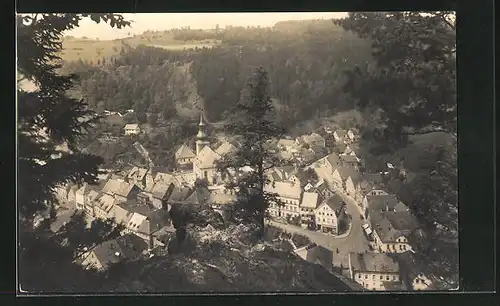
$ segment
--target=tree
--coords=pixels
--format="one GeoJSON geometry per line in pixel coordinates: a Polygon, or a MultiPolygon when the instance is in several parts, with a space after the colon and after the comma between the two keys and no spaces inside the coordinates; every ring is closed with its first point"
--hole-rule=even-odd
{"type": "MultiPolygon", "coordinates": [[[[82,18],[89,17],[96,22],[103,21],[119,28],[130,24],[120,14],[65,14],[40,14],[18,15],[16,19],[17,23],[18,64],[17,69],[18,79],[30,82],[34,88],[26,89],[18,84],[18,197],[20,225],[20,233],[32,231],[33,220],[41,212],[53,208],[56,201],[53,192],[57,185],[69,182],[80,183],[86,182],[93,183],[97,182],[98,167],[103,162],[102,158],[80,152],[77,145],[80,140],[99,118],[96,114],[89,110],[84,101],[68,97],[66,93],[73,85],[76,75],[62,75],[57,71],[61,67],[59,54],[61,50],[63,33],[78,26],[82,18]],[[65,151],[58,148],[62,144],[66,144],[69,150],[65,151]]],[[[32,283],[33,291],[45,287],[43,276],[51,273],[48,261],[47,265],[35,264],[33,270],[21,272],[20,279],[30,279],[30,273],[42,276],[37,282],[32,283]]],[[[51,244],[43,233],[37,233],[40,242],[34,243],[32,239],[20,240],[21,257],[29,261],[29,257],[24,257],[23,252],[40,252],[39,243],[51,244]]],[[[30,266],[35,262],[22,262],[22,265],[30,266]]],[[[61,283],[62,287],[71,285],[61,283]]],[[[55,218],[55,212],[50,215],[55,218]]]]}
{"type": "Polygon", "coordinates": [[[256,69],[253,76],[249,79],[245,90],[236,106],[233,117],[229,119],[225,127],[225,132],[234,134],[241,144],[235,153],[223,156],[216,167],[222,172],[230,170],[238,171],[243,167],[250,167],[252,170],[239,176],[235,182],[229,183],[228,188],[237,189],[237,199],[234,206],[236,214],[242,219],[257,224],[260,228],[259,236],[264,237],[264,217],[270,204],[281,204],[275,194],[269,193],[264,190],[265,185],[269,182],[265,171],[277,165],[278,160],[266,148],[266,141],[279,137],[284,133],[284,129],[271,120],[273,108],[269,94],[269,82],[266,70],[261,67],[256,69]]]}
{"type": "Polygon", "coordinates": [[[381,109],[383,113],[379,136],[379,141],[396,146],[406,143],[407,135],[426,133],[433,131],[446,131],[456,136],[456,47],[455,16],[454,12],[435,12],[431,13],[409,12],[400,12],[380,13],[350,13],[348,17],[337,22],[347,30],[351,30],[360,36],[371,40],[375,65],[365,65],[346,71],[347,81],[343,89],[356,99],[360,107],[365,108],[381,109]]]}

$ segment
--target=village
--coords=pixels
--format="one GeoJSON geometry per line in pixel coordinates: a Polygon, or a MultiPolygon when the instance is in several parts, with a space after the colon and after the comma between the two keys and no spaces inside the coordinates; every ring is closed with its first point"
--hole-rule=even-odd
{"type": "MultiPolygon", "coordinates": [[[[282,205],[270,204],[267,225],[291,233],[299,234],[308,238],[312,244],[301,246],[292,245],[295,253],[305,260],[321,264],[329,271],[334,271],[358,284],[361,290],[425,290],[431,288],[433,281],[431,276],[425,274],[423,266],[415,260],[409,234],[418,233],[418,224],[408,207],[388,188],[387,177],[396,172],[402,180],[411,179],[411,175],[388,162],[386,171],[379,173],[366,173],[362,166],[363,162],[359,152],[359,132],[355,129],[341,130],[324,127],[324,137],[315,132],[295,138],[277,139],[268,143],[268,149],[288,164],[268,170],[269,183],[265,187],[265,191],[277,194],[282,205]],[[336,150],[329,153],[327,141],[334,141],[336,150]],[[322,252],[321,259],[314,255],[322,252]]],[[[146,150],[137,142],[134,146],[150,163],[149,167],[134,166],[130,169],[108,169],[100,176],[98,185],[66,185],[57,187],[56,196],[60,203],[57,218],[51,227],[54,233],[67,222],[76,211],[83,212],[89,221],[96,219],[111,219],[124,227],[121,237],[103,243],[85,252],[77,261],[81,265],[103,271],[111,264],[124,259],[132,260],[141,256],[154,256],[151,250],[166,247],[175,230],[168,214],[173,204],[193,204],[210,206],[224,217],[224,210],[236,199],[235,191],[226,189],[225,184],[241,173],[253,169],[241,168],[239,172],[219,173],[215,164],[225,155],[238,149],[238,143],[228,139],[221,139],[217,148],[212,147],[207,134],[207,124],[201,114],[195,148],[191,148],[185,144],[179,147],[175,154],[177,169],[171,173],[153,172],[146,150]],[[197,184],[200,180],[206,182],[201,186],[197,184]]],[[[126,124],[123,134],[133,136],[142,132],[139,124],[126,124]]]]}

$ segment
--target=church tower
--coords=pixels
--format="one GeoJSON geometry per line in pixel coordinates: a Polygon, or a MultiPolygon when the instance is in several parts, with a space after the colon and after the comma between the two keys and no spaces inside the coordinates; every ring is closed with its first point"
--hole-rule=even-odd
{"type": "Polygon", "coordinates": [[[203,114],[203,110],[200,115],[199,130],[196,137],[196,155],[198,156],[200,152],[204,147],[209,145],[210,143],[208,140],[207,132],[206,129],[206,125],[204,121],[203,114]]]}

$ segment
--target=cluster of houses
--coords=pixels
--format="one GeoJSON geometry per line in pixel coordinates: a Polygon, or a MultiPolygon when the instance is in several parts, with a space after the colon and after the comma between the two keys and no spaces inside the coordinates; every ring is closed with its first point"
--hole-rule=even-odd
{"type": "MultiPolygon", "coordinates": [[[[270,182],[265,186],[265,190],[276,194],[281,204],[272,204],[268,209],[268,214],[272,218],[334,235],[339,235],[343,224],[348,222],[344,201],[339,194],[346,194],[357,202],[360,214],[365,221],[363,227],[369,239],[373,240],[374,247],[373,252],[360,254],[349,254],[348,263],[349,278],[364,288],[370,290],[392,290],[401,284],[399,261],[394,259],[393,254],[410,258],[404,262],[409,262],[406,275],[413,275],[409,285],[415,289],[426,289],[431,283],[420,270],[411,268],[419,265],[411,264],[413,251],[409,241],[410,235],[418,229],[417,223],[407,207],[392,193],[385,191],[387,186],[386,173],[360,173],[361,160],[357,143],[359,136],[355,130],[334,130],[325,128],[325,137],[315,133],[301,136],[295,139],[279,139],[268,143],[268,148],[283,160],[289,160],[288,166],[275,167],[266,171],[270,182]],[[335,152],[328,152],[327,141],[334,142],[335,152]]],[[[223,155],[237,150],[238,143],[225,140],[215,148],[210,143],[202,114],[200,120],[195,150],[184,144],[175,152],[175,159],[181,171],[170,173],[153,173],[152,169],[135,167],[126,173],[104,175],[99,185],[62,186],[56,191],[62,202],[74,203],[74,207],[92,218],[113,219],[124,226],[123,235],[119,240],[102,244],[88,251],[81,260],[82,264],[105,270],[109,264],[122,258],[132,259],[147,254],[156,246],[165,246],[173,231],[168,213],[172,204],[179,203],[209,205],[221,213],[226,205],[234,202],[235,194],[225,188],[225,184],[249,169],[241,169],[236,173],[228,171],[221,173],[216,165],[223,155]],[[203,179],[208,184],[204,187],[194,187],[196,179],[203,179]]],[[[140,128],[136,125],[126,125],[125,134],[140,133],[140,128]]],[[[302,257],[306,258],[309,249],[305,248],[302,257]]]]}

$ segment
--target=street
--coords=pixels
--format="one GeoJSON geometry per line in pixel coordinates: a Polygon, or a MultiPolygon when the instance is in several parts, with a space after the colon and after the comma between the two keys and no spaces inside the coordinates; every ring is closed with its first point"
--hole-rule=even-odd
{"type": "Polygon", "coordinates": [[[363,232],[362,226],[362,221],[360,218],[360,213],[356,203],[353,199],[337,191],[337,194],[342,197],[346,204],[347,213],[351,215],[351,229],[349,235],[341,238],[337,238],[331,235],[305,229],[293,225],[280,223],[272,221],[268,221],[269,224],[282,229],[288,232],[300,234],[308,237],[311,241],[332,251],[335,265],[340,265],[341,262],[345,267],[347,263],[347,254],[350,252],[364,252],[369,249],[369,244],[363,232]],[[338,248],[339,253],[336,252],[338,248]]]}

